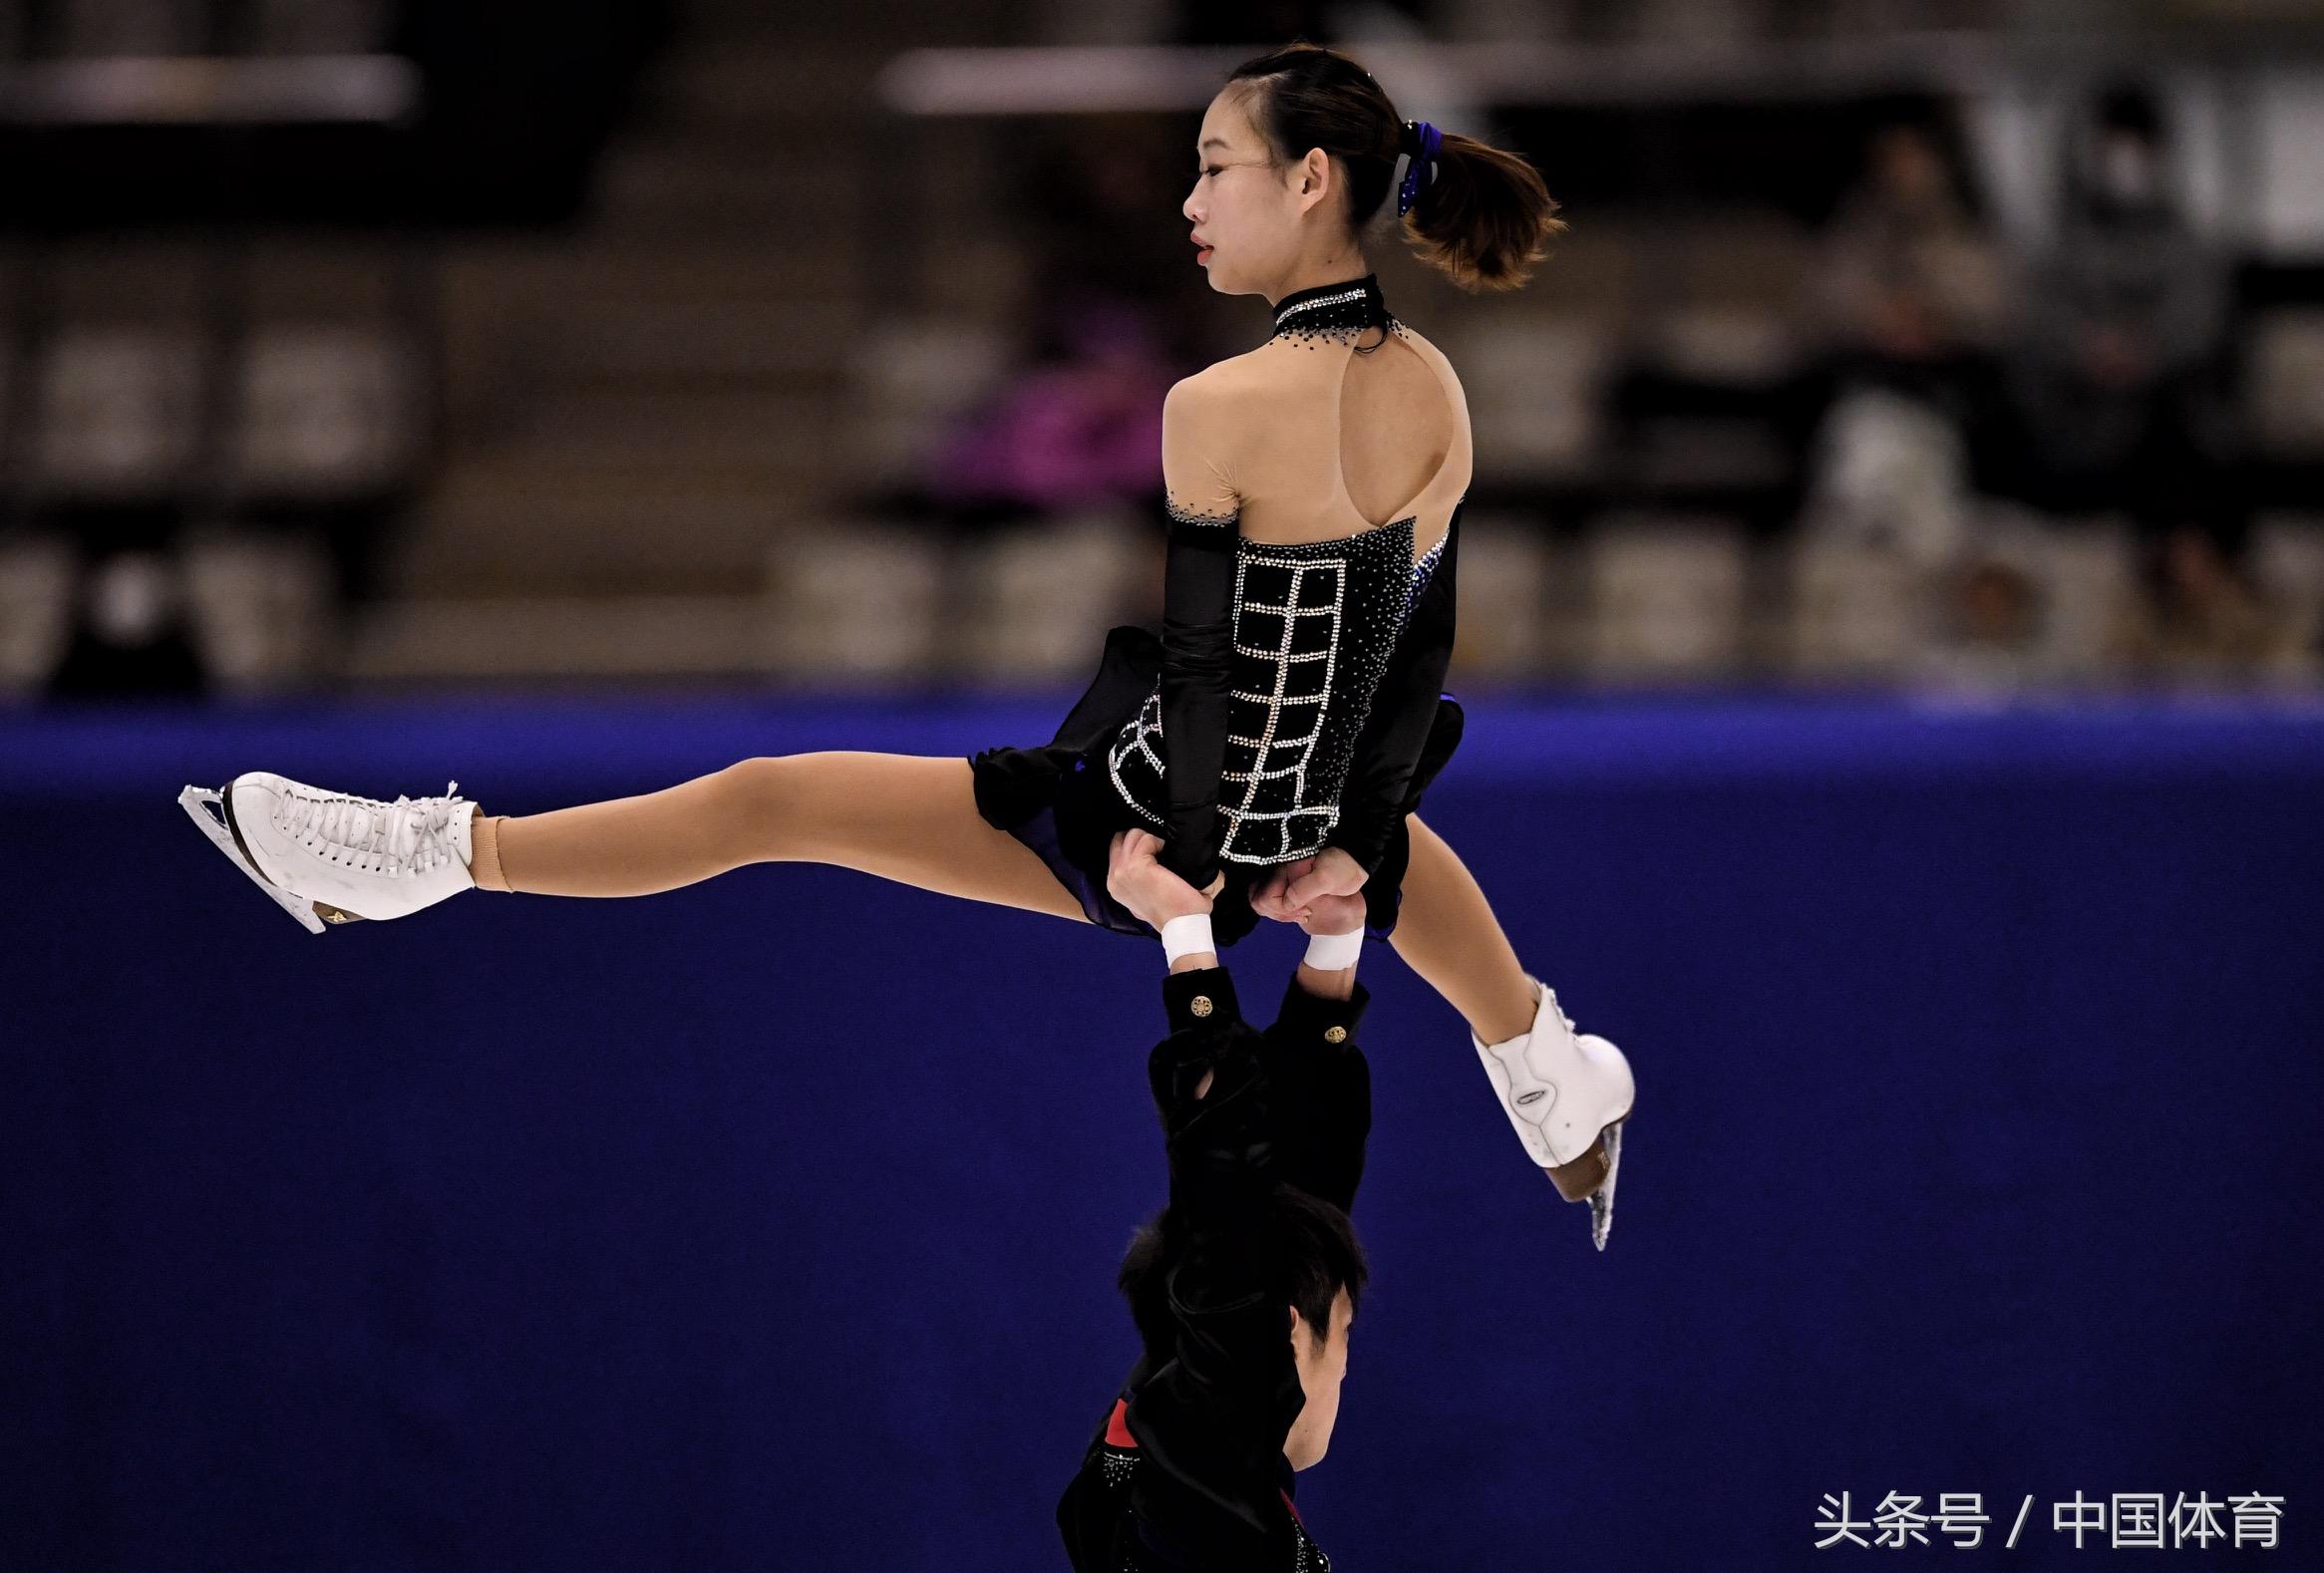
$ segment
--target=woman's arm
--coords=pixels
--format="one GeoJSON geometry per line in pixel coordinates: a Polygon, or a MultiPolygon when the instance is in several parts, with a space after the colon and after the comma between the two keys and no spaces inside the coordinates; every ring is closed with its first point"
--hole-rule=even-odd
{"type": "Polygon", "coordinates": [[[1341,794],[1339,819],[1325,843],[1350,855],[1367,876],[1379,866],[1397,821],[1402,817],[1414,772],[1430,734],[1454,646],[1456,617],[1455,589],[1461,506],[1457,504],[1436,566],[1410,614],[1375,694],[1341,794]]]}
{"type": "Polygon", "coordinates": [[[1164,402],[1162,447],[1168,530],[1164,583],[1161,702],[1167,803],[1162,862],[1197,889],[1206,889],[1217,874],[1222,832],[1215,812],[1225,750],[1233,600],[1240,501],[1225,458],[1227,413],[1215,390],[1198,376],[1175,384],[1164,402]]]}

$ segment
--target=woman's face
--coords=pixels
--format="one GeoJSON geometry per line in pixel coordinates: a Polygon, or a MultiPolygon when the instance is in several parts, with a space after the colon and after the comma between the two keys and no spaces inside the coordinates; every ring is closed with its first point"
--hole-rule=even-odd
{"type": "Polygon", "coordinates": [[[1287,274],[1298,252],[1300,218],[1315,198],[1302,195],[1303,169],[1295,164],[1279,170],[1272,163],[1268,147],[1248,118],[1245,93],[1229,89],[1214,98],[1205,113],[1197,137],[1198,172],[1181,212],[1191,223],[1197,263],[1206,269],[1211,288],[1223,294],[1265,293],[1269,282],[1287,274]]]}

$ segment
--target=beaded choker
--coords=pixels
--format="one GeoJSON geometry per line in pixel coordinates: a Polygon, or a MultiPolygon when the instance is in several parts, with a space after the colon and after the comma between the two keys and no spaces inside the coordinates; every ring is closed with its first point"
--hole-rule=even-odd
{"type": "Polygon", "coordinates": [[[1307,341],[1326,339],[1344,342],[1375,328],[1393,330],[1397,323],[1387,308],[1375,275],[1368,274],[1360,278],[1300,291],[1282,298],[1274,312],[1275,336],[1307,341]]]}

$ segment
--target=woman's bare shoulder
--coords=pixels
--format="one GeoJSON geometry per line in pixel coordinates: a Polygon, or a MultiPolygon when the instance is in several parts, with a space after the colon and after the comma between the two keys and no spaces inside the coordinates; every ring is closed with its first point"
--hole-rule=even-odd
{"type": "Polygon", "coordinates": [[[1457,372],[1448,356],[1432,341],[1400,320],[1397,326],[1399,335],[1425,362],[1433,367],[1456,394],[1462,393],[1462,386],[1457,372]]]}
{"type": "Polygon", "coordinates": [[[1280,391],[1280,375],[1262,358],[1263,348],[1219,361],[1178,381],[1170,389],[1164,404],[1164,422],[1182,421],[1229,430],[1263,408],[1269,398],[1280,391]]]}
{"type": "Polygon", "coordinates": [[[1219,360],[1180,381],[1172,391],[1188,390],[1190,396],[1208,404],[1230,404],[1263,392],[1279,383],[1283,361],[1279,354],[1272,353],[1276,344],[1272,341],[1251,350],[1219,360]]]}

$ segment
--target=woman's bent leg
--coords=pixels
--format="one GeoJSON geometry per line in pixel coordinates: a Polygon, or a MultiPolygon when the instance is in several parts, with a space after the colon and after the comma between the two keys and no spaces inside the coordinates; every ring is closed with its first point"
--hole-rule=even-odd
{"type": "Polygon", "coordinates": [[[1480,1039],[1489,1044],[1503,1042],[1531,1029],[1538,1002],[1534,990],[1481,888],[1450,845],[1414,815],[1408,819],[1412,849],[1392,944],[1407,964],[1460,1012],[1480,1039]]]}
{"type": "Polygon", "coordinates": [[[1634,1104],[1634,1078],[1620,1051],[1600,1038],[1578,1036],[1548,1001],[1539,1000],[1482,892],[1450,847],[1416,817],[1409,820],[1412,850],[1393,942],[1402,956],[1464,1015],[1483,1046],[1487,1075],[1527,1155],[1547,1173],[1564,1199],[1590,1203],[1593,1244],[1602,1251],[1608,1238],[1620,1155],[1620,1128],[1634,1104]]]}
{"type": "Polygon", "coordinates": [[[478,821],[480,881],[495,854],[501,887],[521,892],[574,896],[634,896],[670,890],[758,861],[807,861],[847,867],[945,894],[1077,919],[1085,917],[1078,903],[1032,850],[982,819],[975,804],[971,768],[965,759],[833,752],[750,760],[661,791],[536,814],[478,821]]]}

